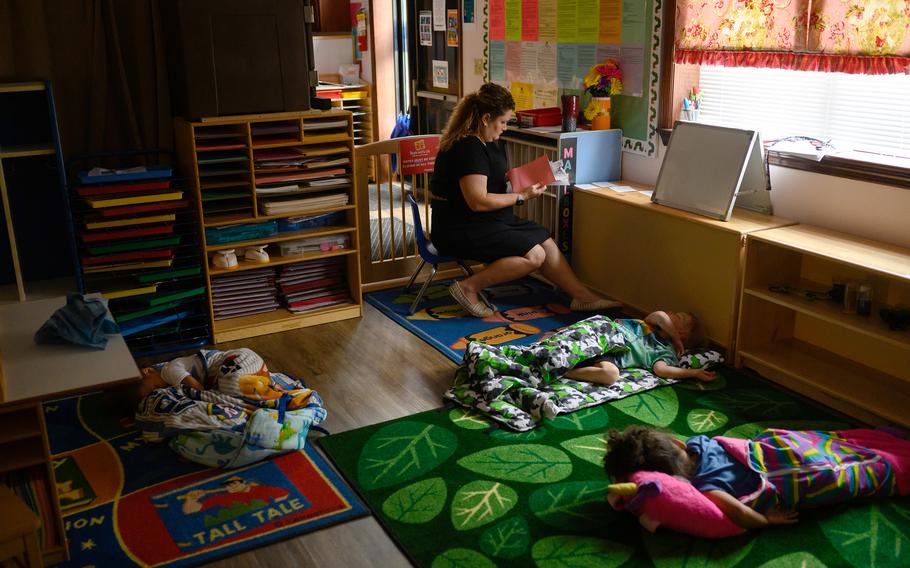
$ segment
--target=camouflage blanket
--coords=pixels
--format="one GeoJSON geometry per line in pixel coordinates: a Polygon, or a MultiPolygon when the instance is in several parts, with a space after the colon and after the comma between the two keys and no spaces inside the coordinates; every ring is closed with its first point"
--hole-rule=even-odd
{"type": "MultiPolygon", "coordinates": [[[[454,385],[444,394],[445,398],[489,416],[511,430],[522,432],[535,428],[542,419],[551,419],[559,415],[677,382],[673,379],[662,379],[643,369],[621,369],[620,380],[608,386],[569,379],[562,376],[580,362],[600,354],[627,351],[625,339],[616,322],[604,316],[594,316],[571,325],[542,341],[528,346],[490,345],[475,342],[468,345],[462,363],[456,371],[454,385]]],[[[717,351],[689,354],[680,362],[680,366],[700,367],[711,362],[722,362],[722,357],[717,351]]]]}

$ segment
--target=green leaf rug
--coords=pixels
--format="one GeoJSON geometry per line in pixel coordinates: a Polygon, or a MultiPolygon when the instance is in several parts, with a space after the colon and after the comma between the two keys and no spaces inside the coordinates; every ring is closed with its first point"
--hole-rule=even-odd
{"type": "Polygon", "coordinates": [[[605,502],[607,480],[601,465],[605,452],[602,436],[606,430],[637,423],[667,428],[683,439],[693,435],[751,437],[767,427],[798,429],[841,429],[853,426],[849,421],[735,370],[722,368],[715,383],[685,383],[661,388],[550,420],[534,430],[519,434],[493,429],[491,421],[466,409],[438,409],[320,439],[320,443],[349,481],[358,489],[388,533],[418,567],[463,568],[530,566],[545,568],[606,568],[626,566],[654,566],[658,568],[746,568],[899,567],[910,566],[910,498],[858,503],[814,511],[802,511],[798,525],[752,531],[740,537],[712,540],[663,531],[648,534],[631,514],[615,511],[605,502]]]}

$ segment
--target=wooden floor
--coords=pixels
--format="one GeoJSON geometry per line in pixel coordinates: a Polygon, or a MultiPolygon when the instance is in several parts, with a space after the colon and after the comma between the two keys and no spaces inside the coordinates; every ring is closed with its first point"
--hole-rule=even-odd
{"type": "MultiPolygon", "coordinates": [[[[217,345],[221,349],[248,347],[262,355],[271,369],[304,378],[310,387],[316,389],[324,400],[329,415],[323,426],[335,433],[440,407],[444,390],[450,386],[456,364],[365,302],[363,318],[328,324],[217,345]]],[[[215,562],[209,566],[240,568],[290,566],[387,567],[410,566],[409,562],[372,517],[367,517],[259,548],[215,562]]]]}

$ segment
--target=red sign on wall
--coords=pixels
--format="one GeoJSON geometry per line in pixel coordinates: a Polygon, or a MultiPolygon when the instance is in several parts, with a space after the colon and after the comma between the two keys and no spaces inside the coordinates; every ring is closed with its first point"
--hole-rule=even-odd
{"type": "Polygon", "coordinates": [[[400,175],[407,175],[429,173],[434,170],[435,159],[438,152],[439,142],[439,137],[419,137],[421,138],[401,139],[399,149],[400,171],[400,175]]]}

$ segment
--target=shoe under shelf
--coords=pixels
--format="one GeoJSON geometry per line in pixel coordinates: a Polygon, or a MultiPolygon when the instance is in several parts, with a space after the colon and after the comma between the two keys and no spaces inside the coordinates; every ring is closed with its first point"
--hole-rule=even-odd
{"type": "MultiPolygon", "coordinates": [[[[307,261],[339,256],[358,254],[358,249],[354,248],[314,252],[291,256],[271,256],[269,262],[261,262],[249,261],[238,258],[238,266],[230,269],[216,268],[210,265],[209,268],[209,276],[215,276],[234,273],[242,271],[260,269],[273,266],[298,263],[307,261]]],[[[220,250],[226,250],[232,248],[236,248],[236,244],[222,246],[220,250]]]]}

